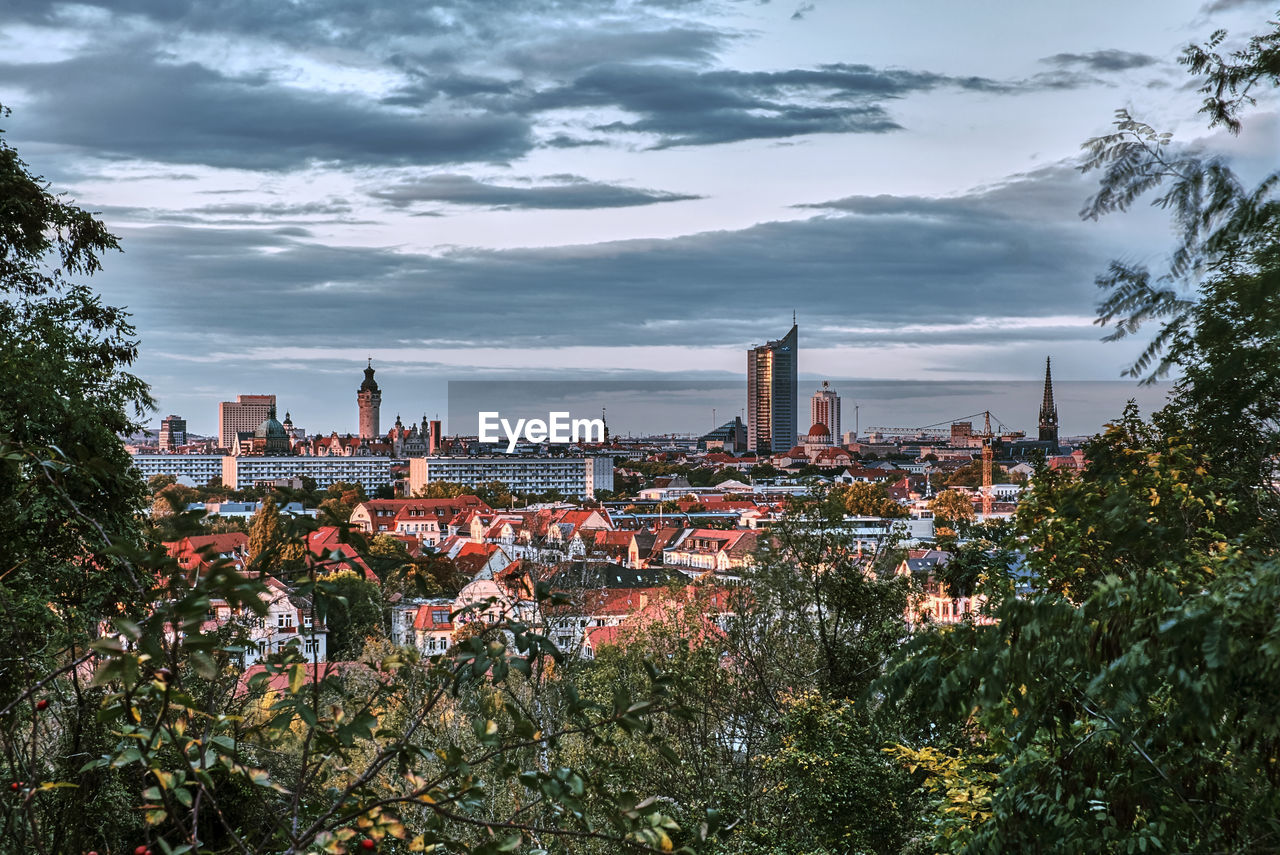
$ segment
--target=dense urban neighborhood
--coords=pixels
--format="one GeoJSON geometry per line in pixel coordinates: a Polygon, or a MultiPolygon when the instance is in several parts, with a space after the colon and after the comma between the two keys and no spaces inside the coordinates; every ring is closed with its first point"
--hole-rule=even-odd
{"type": "MultiPolygon", "coordinates": [[[[555,3],[85,3],[19,3],[0,23],[0,80],[15,96],[0,107],[0,735],[0,855],[551,855],[1280,854],[1280,182],[1274,140],[1280,22],[1177,44],[1175,57],[1080,44],[1086,31],[1168,41],[1165,9],[1006,9],[858,7],[857,28],[842,4],[555,3]],[[1198,99],[1197,138],[1148,125],[1130,106],[1068,158],[1045,165],[1046,123],[1124,85],[1172,114],[1198,99]],[[1130,399],[1093,422],[1078,328],[1101,325],[1154,409],[1130,399]],[[422,391],[418,364],[469,388],[518,368],[493,411],[422,391]],[[715,191],[677,192],[601,179],[623,164],[661,164],[684,181],[733,179],[715,191]],[[980,74],[944,69],[971,14],[994,34],[980,74]],[[960,195],[936,182],[959,155],[1007,177],[960,195]],[[878,25],[894,22],[939,70],[888,63],[878,25]],[[660,434],[625,422],[662,410],[711,413],[698,429],[660,434]],[[461,209],[494,240],[484,249],[449,244],[461,209]],[[1071,283],[1110,246],[1092,311],[1071,283]],[[1008,100],[1017,98],[1031,171],[1008,150],[1008,100]],[[857,380],[828,368],[869,358],[901,379],[857,380]],[[994,122],[1002,126],[973,151],[936,141],[994,122]],[[828,159],[855,173],[858,195],[833,199],[828,159]],[[1097,227],[1086,240],[1045,218],[1048,208],[1097,227]],[[862,426],[873,381],[888,426],[862,426]],[[96,213],[61,191],[62,183],[109,201],[96,213]],[[706,397],[721,373],[732,378],[733,405],[706,397]],[[162,285],[163,297],[134,300],[133,281],[162,285]],[[922,382],[935,419],[910,415],[922,382]],[[1152,249],[1144,217],[1157,219],[1167,251],[1152,249]],[[540,390],[554,403],[534,410],[516,400],[540,390]],[[661,373],[698,375],[686,386],[646,379],[661,373]],[[773,221],[745,211],[769,195],[773,221]],[[862,156],[831,147],[865,137],[862,156]],[[892,167],[896,196],[874,190],[892,167]]],[[[1180,33],[1257,12],[1251,0],[1181,6],[1180,33]]]]}

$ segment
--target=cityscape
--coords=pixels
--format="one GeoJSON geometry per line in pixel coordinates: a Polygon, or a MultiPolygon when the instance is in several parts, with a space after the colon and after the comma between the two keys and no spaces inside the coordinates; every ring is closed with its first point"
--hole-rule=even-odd
{"type": "Polygon", "coordinates": [[[646,855],[1280,854],[1280,12],[1271,0],[1089,0],[1066,6],[758,0],[290,0],[17,0],[0,25],[0,855],[646,855]]]}

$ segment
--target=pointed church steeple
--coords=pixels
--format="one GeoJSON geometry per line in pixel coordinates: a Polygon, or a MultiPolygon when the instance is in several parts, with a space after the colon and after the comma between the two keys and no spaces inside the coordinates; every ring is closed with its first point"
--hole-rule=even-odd
{"type": "Polygon", "coordinates": [[[1052,443],[1056,446],[1058,442],[1058,413],[1054,399],[1052,383],[1050,358],[1046,356],[1046,371],[1042,402],[1039,415],[1039,440],[1052,443]]]}

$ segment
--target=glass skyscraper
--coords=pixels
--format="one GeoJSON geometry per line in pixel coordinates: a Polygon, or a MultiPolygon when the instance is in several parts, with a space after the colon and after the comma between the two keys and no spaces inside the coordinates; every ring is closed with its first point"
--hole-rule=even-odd
{"type": "Polygon", "coordinates": [[[761,454],[777,454],[791,449],[797,442],[797,405],[798,327],[794,322],[791,330],[781,339],[753,348],[747,352],[747,380],[748,450],[761,454]]]}

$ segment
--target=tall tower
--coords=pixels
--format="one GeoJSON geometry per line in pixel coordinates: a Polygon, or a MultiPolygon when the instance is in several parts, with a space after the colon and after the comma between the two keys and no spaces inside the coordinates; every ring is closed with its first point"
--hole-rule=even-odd
{"type": "Polygon", "coordinates": [[[1058,441],[1058,412],[1054,401],[1050,363],[1050,358],[1046,356],[1046,370],[1042,402],[1039,414],[1039,420],[1038,437],[1040,441],[1049,442],[1057,447],[1058,441]]]}
{"type": "Polygon", "coordinates": [[[823,381],[821,387],[811,398],[811,426],[815,424],[823,424],[828,428],[835,444],[839,444],[842,440],[841,409],[841,398],[830,386],[829,381],[823,381]]]}
{"type": "Polygon", "coordinates": [[[359,388],[357,395],[359,414],[359,434],[362,439],[374,439],[380,437],[380,421],[379,412],[381,400],[380,390],[374,378],[375,371],[371,368],[371,358],[364,372],[365,377],[359,388]]]}
{"type": "Polygon", "coordinates": [[[797,406],[798,328],[795,322],[784,338],[750,349],[747,353],[747,450],[762,454],[781,453],[793,447],[797,441],[797,406]]]}

